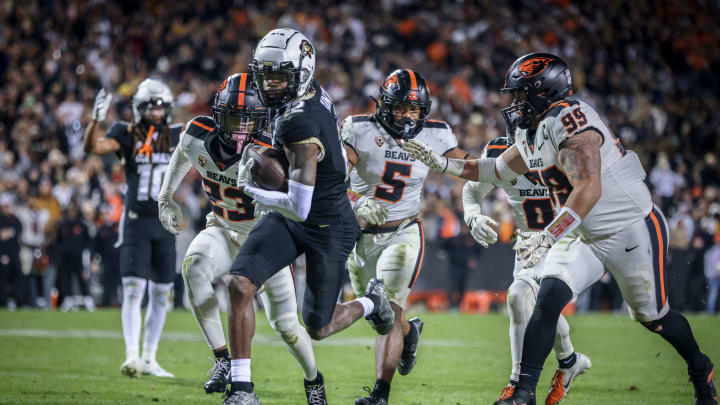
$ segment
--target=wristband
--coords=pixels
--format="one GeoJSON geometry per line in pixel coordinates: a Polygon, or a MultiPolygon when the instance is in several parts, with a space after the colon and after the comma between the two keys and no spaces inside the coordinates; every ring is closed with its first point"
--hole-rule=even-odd
{"type": "Polygon", "coordinates": [[[571,209],[567,207],[563,207],[555,218],[544,230],[547,235],[556,242],[577,228],[581,222],[581,218],[571,209]]]}

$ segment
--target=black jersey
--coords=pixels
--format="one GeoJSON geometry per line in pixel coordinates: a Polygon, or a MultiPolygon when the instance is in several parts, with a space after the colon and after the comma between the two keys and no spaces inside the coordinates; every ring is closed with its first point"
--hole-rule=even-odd
{"type": "Polygon", "coordinates": [[[291,103],[280,111],[273,124],[273,141],[275,146],[280,148],[315,138],[322,144],[323,154],[317,165],[316,178],[310,211],[306,221],[312,224],[327,224],[334,223],[352,213],[346,192],[349,187],[348,165],[346,153],[339,134],[337,119],[332,101],[329,95],[315,80],[308,91],[308,96],[291,103]]]}
{"type": "MultiPolygon", "coordinates": [[[[105,136],[117,141],[121,147],[120,151],[124,164],[127,187],[124,197],[125,211],[139,216],[158,217],[157,197],[160,190],[164,175],[169,163],[172,152],[177,144],[183,125],[179,124],[170,124],[170,143],[171,147],[169,152],[137,153],[133,158],[133,150],[142,146],[142,141],[137,141],[140,145],[134,145],[133,135],[128,130],[130,123],[118,121],[112,124],[105,136]]],[[[156,140],[157,132],[151,136],[156,140]]]]}

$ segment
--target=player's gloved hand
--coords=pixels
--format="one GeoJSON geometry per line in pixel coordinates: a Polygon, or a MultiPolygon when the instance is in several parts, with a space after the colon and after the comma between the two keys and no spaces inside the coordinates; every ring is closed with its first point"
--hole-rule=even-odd
{"type": "Polygon", "coordinates": [[[255,202],[255,206],[254,211],[256,219],[257,218],[266,215],[271,212],[272,212],[272,209],[260,203],[255,202]]]}
{"type": "Polygon", "coordinates": [[[470,229],[473,237],[480,245],[486,248],[491,244],[497,243],[497,233],[493,227],[498,228],[499,223],[487,216],[478,213],[467,216],[465,219],[467,225],[470,229]]]}
{"type": "Polygon", "coordinates": [[[94,105],[92,112],[92,119],[101,122],[105,121],[112,99],[112,94],[106,92],[104,88],[98,92],[95,100],[94,105]]]}
{"type": "Polygon", "coordinates": [[[158,196],[158,205],[159,219],[164,228],[168,231],[176,235],[179,234],[179,227],[183,220],[182,210],[173,198],[170,192],[158,196]]]}
{"type": "Polygon", "coordinates": [[[516,243],[513,248],[517,253],[521,259],[525,261],[524,268],[528,268],[533,267],[539,263],[546,255],[554,243],[554,239],[545,231],[540,232],[518,232],[518,235],[516,243]]]}
{"type": "Polygon", "coordinates": [[[356,216],[366,220],[371,226],[379,226],[385,223],[388,216],[388,211],[380,202],[368,195],[367,195],[360,198],[355,205],[354,209],[356,216]]]}
{"type": "Polygon", "coordinates": [[[238,168],[237,183],[237,187],[241,188],[250,183],[252,183],[252,179],[251,170],[254,164],[254,159],[248,159],[244,164],[240,164],[238,168]]]}
{"type": "Polygon", "coordinates": [[[433,171],[442,174],[447,170],[448,164],[448,158],[442,156],[427,145],[417,140],[411,139],[401,143],[402,148],[411,154],[415,158],[419,160],[429,167],[433,171]]]}

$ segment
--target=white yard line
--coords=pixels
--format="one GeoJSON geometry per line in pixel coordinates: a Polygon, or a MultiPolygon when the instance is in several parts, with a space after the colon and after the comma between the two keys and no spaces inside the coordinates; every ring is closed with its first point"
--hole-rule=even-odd
{"type": "MultiPolygon", "coordinates": [[[[0,337],[58,338],[67,339],[123,339],[122,331],[104,330],[84,330],[73,329],[67,330],[15,328],[5,329],[0,328],[0,337]]],[[[376,339],[368,337],[352,337],[336,336],[320,341],[314,341],[312,345],[327,346],[374,346],[376,339]]],[[[177,342],[204,342],[203,336],[199,333],[177,332],[163,332],[161,340],[177,342]]],[[[458,340],[449,340],[429,339],[421,338],[421,346],[448,347],[467,347],[474,345],[458,340]]],[[[267,334],[255,334],[253,344],[276,346],[283,346],[279,337],[267,334]]]]}

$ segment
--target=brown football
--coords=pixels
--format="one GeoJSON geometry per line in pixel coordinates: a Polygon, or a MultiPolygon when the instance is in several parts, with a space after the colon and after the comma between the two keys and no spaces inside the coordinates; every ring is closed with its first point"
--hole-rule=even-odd
{"type": "Polygon", "coordinates": [[[251,174],[254,182],[261,188],[272,191],[288,191],[287,175],[289,166],[289,162],[283,153],[276,150],[258,145],[251,145],[248,149],[249,157],[255,161],[251,170],[251,174]]]}

